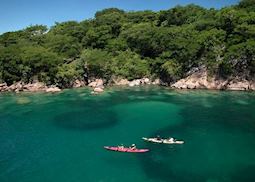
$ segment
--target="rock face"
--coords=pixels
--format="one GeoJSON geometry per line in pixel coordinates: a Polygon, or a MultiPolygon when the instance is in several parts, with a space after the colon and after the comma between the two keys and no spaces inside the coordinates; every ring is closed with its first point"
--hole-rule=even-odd
{"type": "Polygon", "coordinates": [[[94,88],[92,93],[99,93],[105,91],[103,90],[104,88],[104,83],[102,79],[96,79],[96,80],[89,83],[88,86],[94,88]]]}
{"type": "Polygon", "coordinates": [[[76,88],[83,87],[87,84],[83,81],[79,80],[75,80],[73,84],[73,88],[76,88]]]}
{"type": "Polygon", "coordinates": [[[148,85],[152,84],[151,80],[148,78],[140,78],[142,79],[137,79],[130,81],[126,79],[119,79],[113,80],[114,85],[122,86],[127,85],[131,87],[135,86],[144,85],[148,85]]]}
{"type": "Polygon", "coordinates": [[[149,78],[140,78],[142,79],[137,79],[130,81],[128,85],[131,87],[135,86],[144,85],[149,85],[153,83],[149,78]]]}
{"type": "Polygon", "coordinates": [[[135,80],[131,80],[133,81],[129,82],[129,86],[131,87],[135,86],[139,86],[141,83],[141,79],[137,79],[135,80]]]}
{"type": "MultiPolygon", "coordinates": [[[[17,82],[13,84],[9,86],[8,87],[6,83],[0,84],[0,91],[4,91],[19,92],[23,91],[28,92],[34,92],[43,91],[47,91],[48,89],[50,90],[53,88],[48,88],[45,83],[40,82],[30,83],[26,84],[22,82],[17,82]]],[[[57,90],[57,87],[52,87],[56,90],[57,90]]],[[[58,89],[60,90],[59,87],[58,89]]]]}
{"type": "Polygon", "coordinates": [[[8,87],[6,83],[1,83],[0,86],[0,92],[5,91],[8,87]]]}
{"type": "Polygon", "coordinates": [[[183,79],[182,79],[171,85],[172,88],[185,89],[207,89],[226,90],[224,89],[231,90],[254,90],[252,85],[253,85],[251,81],[248,81],[244,79],[237,78],[233,78],[225,80],[214,77],[209,78],[206,69],[200,69],[189,76],[183,79]]]}
{"type": "Polygon", "coordinates": [[[255,90],[255,82],[254,80],[251,84],[251,90],[255,90]]]}
{"type": "Polygon", "coordinates": [[[161,84],[161,80],[160,79],[156,79],[151,83],[154,85],[160,85],[161,84]]]}
{"type": "Polygon", "coordinates": [[[23,86],[23,91],[35,92],[38,91],[44,91],[48,88],[44,83],[40,82],[35,82],[37,83],[31,83],[24,85],[23,86]]]}
{"type": "Polygon", "coordinates": [[[250,82],[246,80],[239,81],[237,80],[233,80],[229,82],[227,86],[227,89],[230,90],[251,90],[252,88],[252,86],[250,82]]]}

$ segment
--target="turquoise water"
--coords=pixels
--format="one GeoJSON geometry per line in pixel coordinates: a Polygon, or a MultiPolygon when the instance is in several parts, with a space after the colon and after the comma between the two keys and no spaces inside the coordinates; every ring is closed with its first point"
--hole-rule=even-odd
{"type": "Polygon", "coordinates": [[[91,95],[88,89],[79,89],[69,90],[56,94],[37,93],[31,94],[0,94],[0,182],[120,182],[137,181],[146,182],[247,182],[255,181],[255,93],[241,92],[195,91],[176,91],[159,87],[144,87],[142,88],[112,88],[100,95],[91,95]],[[136,143],[138,148],[150,148],[150,152],[142,154],[119,153],[103,150],[104,145],[117,145],[121,143],[125,145],[136,143]],[[154,135],[169,136],[184,140],[186,144],[176,146],[147,143],[143,142],[140,137],[156,136],[154,135]]]}

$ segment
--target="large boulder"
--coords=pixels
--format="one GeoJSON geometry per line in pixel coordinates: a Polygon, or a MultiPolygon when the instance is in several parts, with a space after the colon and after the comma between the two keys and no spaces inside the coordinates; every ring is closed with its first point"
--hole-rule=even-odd
{"type": "Polygon", "coordinates": [[[73,88],[85,87],[84,86],[86,85],[84,81],[79,80],[75,80],[73,84],[73,88]]]}
{"type": "Polygon", "coordinates": [[[255,90],[255,81],[251,81],[251,85],[250,89],[253,90],[255,90]]]}
{"type": "Polygon", "coordinates": [[[24,84],[20,81],[21,82],[17,82],[9,86],[6,90],[9,91],[15,91],[16,92],[23,91],[23,86],[24,84]]]}
{"type": "Polygon", "coordinates": [[[222,89],[226,87],[227,81],[226,80],[216,79],[216,77],[209,77],[208,74],[207,70],[203,68],[204,69],[199,69],[198,71],[191,74],[187,77],[182,79],[171,85],[172,88],[185,89],[222,89]]]}
{"type": "Polygon", "coordinates": [[[0,86],[0,92],[5,91],[8,87],[6,83],[1,83],[0,86]]]}
{"type": "Polygon", "coordinates": [[[237,78],[239,77],[228,79],[224,79],[226,80],[214,77],[216,76],[210,77],[208,76],[208,72],[204,67],[203,69],[199,69],[198,71],[193,73],[187,77],[182,79],[171,85],[171,87],[181,89],[211,89],[238,90],[252,90],[255,86],[253,86],[253,82],[245,79],[237,78]]]}
{"type": "Polygon", "coordinates": [[[23,86],[23,90],[25,91],[34,92],[40,91],[44,91],[48,88],[45,83],[40,82],[36,82],[34,83],[30,83],[23,86]]]}
{"type": "Polygon", "coordinates": [[[151,84],[151,82],[149,78],[143,78],[142,81],[143,79],[143,84],[151,84]]]}
{"type": "Polygon", "coordinates": [[[104,91],[103,88],[97,87],[96,88],[95,87],[93,91],[96,92],[103,92],[104,91]]]}
{"type": "Polygon", "coordinates": [[[89,83],[88,86],[91,87],[95,88],[96,87],[102,87],[103,89],[103,85],[104,83],[102,79],[96,79],[96,80],[89,83]]]}
{"type": "Polygon", "coordinates": [[[135,86],[139,86],[141,83],[141,79],[138,79],[134,80],[130,82],[129,83],[130,88],[131,87],[135,86]]]}
{"type": "Polygon", "coordinates": [[[249,90],[251,89],[251,85],[249,81],[245,80],[233,80],[229,82],[226,88],[226,89],[231,90],[249,90]]]}
{"type": "Polygon", "coordinates": [[[154,85],[160,85],[161,84],[161,80],[160,79],[156,79],[151,83],[154,85]]]}

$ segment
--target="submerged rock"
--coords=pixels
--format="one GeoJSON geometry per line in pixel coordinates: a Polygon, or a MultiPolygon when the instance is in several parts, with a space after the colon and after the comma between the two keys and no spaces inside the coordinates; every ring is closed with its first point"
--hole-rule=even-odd
{"type": "Polygon", "coordinates": [[[61,89],[55,86],[53,87],[48,88],[47,87],[46,92],[52,92],[52,93],[56,92],[60,92],[61,90],[61,89]]]}
{"type": "Polygon", "coordinates": [[[21,105],[30,103],[32,101],[28,98],[24,97],[20,97],[19,99],[18,97],[16,103],[21,105]]]}
{"type": "Polygon", "coordinates": [[[96,88],[95,87],[93,91],[96,92],[103,92],[104,91],[103,88],[97,87],[96,88]]]}

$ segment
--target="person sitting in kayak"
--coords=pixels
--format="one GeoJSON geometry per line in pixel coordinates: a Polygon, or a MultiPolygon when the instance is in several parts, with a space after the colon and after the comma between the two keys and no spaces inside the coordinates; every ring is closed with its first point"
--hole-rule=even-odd
{"type": "Polygon", "coordinates": [[[135,150],[136,148],[136,146],[137,145],[133,144],[129,147],[131,150],[135,150]]]}
{"type": "Polygon", "coordinates": [[[124,149],[124,145],[122,144],[119,146],[117,147],[120,149],[124,149]]]}
{"type": "Polygon", "coordinates": [[[163,139],[159,136],[161,135],[157,135],[156,139],[159,141],[161,141],[163,139]]]}
{"type": "Polygon", "coordinates": [[[174,138],[170,137],[167,139],[169,142],[174,142],[176,140],[174,138]]]}

